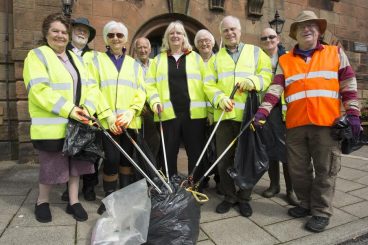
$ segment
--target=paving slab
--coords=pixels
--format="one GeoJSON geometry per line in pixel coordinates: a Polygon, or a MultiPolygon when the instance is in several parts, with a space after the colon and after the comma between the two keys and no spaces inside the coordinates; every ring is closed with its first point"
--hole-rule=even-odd
{"type": "Polygon", "coordinates": [[[240,244],[274,244],[279,242],[277,240],[254,223],[245,217],[239,216],[240,217],[235,217],[221,220],[214,222],[207,223],[200,225],[204,231],[211,239],[215,244],[237,245],[240,244]]]}
{"type": "MultiPolygon", "coordinates": [[[[303,218],[289,220],[270,225],[264,226],[265,231],[266,230],[282,242],[286,242],[292,240],[298,239],[306,236],[313,235],[314,233],[307,231],[304,227],[305,224],[310,217],[311,216],[303,218]]],[[[334,209],[334,214],[330,220],[330,224],[327,228],[327,230],[332,228],[358,219],[358,218],[354,216],[342,211],[338,209],[334,209]]]]}
{"type": "Polygon", "coordinates": [[[14,195],[19,195],[24,196],[28,194],[32,188],[33,186],[29,184],[25,183],[19,183],[3,181],[1,179],[0,184],[0,196],[7,195],[16,196],[14,195]]]}
{"type": "Polygon", "coordinates": [[[6,228],[13,218],[15,214],[5,214],[1,213],[0,216],[0,234],[2,234],[6,228]]]}
{"type": "Polygon", "coordinates": [[[368,159],[352,158],[346,158],[342,161],[342,165],[346,167],[347,167],[364,171],[368,171],[368,159]]]}
{"type": "Polygon", "coordinates": [[[341,207],[356,203],[363,201],[365,200],[356,196],[337,190],[336,189],[335,194],[333,201],[333,206],[338,208],[341,207]]]}
{"type": "Polygon", "coordinates": [[[95,212],[88,212],[87,210],[88,214],[88,220],[83,222],[77,222],[77,240],[90,240],[91,238],[92,232],[95,225],[97,221],[101,216],[95,212]]]}
{"type": "Polygon", "coordinates": [[[34,204],[26,203],[18,212],[10,224],[10,227],[28,227],[33,226],[31,227],[52,226],[75,226],[76,220],[70,215],[65,212],[65,205],[55,204],[50,206],[51,213],[53,218],[52,222],[46,223],[42,223],[38,222],[35,218],[34,211],[34,204]]]}
{"type": "Polygon", "coordinates": [[[19,227],[14,227],[8,228],[0,239],[0,244],[23,245],[30,244],[45,245],[49,245],[51,244],[56,245],[75,244],[74,236],[75,228],[74,226],[61,226],[47,225],[45,226],[19,227]]]}
{"type": "Polygon", "coordinates": [[[304,237],[290,242],[284,243],[286,245],[301,245],[299,244],[308,245],[322,245],[320,244],[328,245],[334,245],[348,240],[354,237],[358,237],[364,234],[368,234],[368,218],[355,221],[338,226],[333,229],[327,230],[323,232],[304,237]]]}
{"type": "Polygon", "coordinates": [[[341,208],[344,211],[361,218],[366,217],[368,217],[368,201],[364,201],[362,202],[361,202],[346,206],[341,208]]]}
{"type": "Polygon", "coordinates": [[[91,243],[90,239],[79,239],[81,240],[77,240],[76,245],[90,245],[91,243]]]}
{"type": "Polygon", "coordinates": [[[364,171],[359,170],[347,167],[342,167],[340,172],[338,174],[339,177],[344,179],[353,181],[361,178],[367,175],[368,174],[364,171]]]}
{"type": "Polygon", "coordinates": [[[356,196],[360,198],[362,198],[366,200],[368,200],[368,187],[364,187],[366,188],[357,189],[359,190],[350,191],[349,194],[356,196]]]}
{"type": "Polygon", "coordinates": [[[368,185],[368,176],[364,176],[364,177],[358,179],[355,181],[361,184],[368,185]]]}
{"type": "Polygon", "coordinates": [[[257,225],[262,226],[280,222],[281,221],[288,220],[292,218],[287,214],[287,208],[283,207],[269,199],[264,198],[262,199],[256,200],[252,203],[253,213],[253,214],[249,219],[256,223],[257,225]]]}
{"type": "Polygon", "coordinates": [[[216,245],[216,244],[209,240],[204,240],[206,241],[201,241],[196,244],[198,245],[216,245]]]}
{"type": "Polygon", "coordinates": [[[20,208],[25,198],[25,196],[0,196],[0,213],[3,214],[9,214],[14,215],[20,208]]]}
{"type": "Polygon", "coordinates": [[[367,158],[368,160],[368,146],[366,146],[368,145],[364,146],[358,150],[356,151],[355,151],[349,155],[346,155],[349,157],[354,156],[367,158]]]}
{"type": "MultiPolygon", "coordinates": [[[[358,179],[354,181],[346,180],[339,177],[339,173],[336,182],[336,190],[343,191],[341,192],[346,192],[363,188],[365,187],[364,183],[357,183],[361,179],[358,179]]],[[[365,177],[367,177],[366,175],[365,177]]]]}
{"type": "Polygon", "coordinates": [[[207,240],[208,238],[208,236],[204,233],[202,229],[200,229],[199,235],[197,240],[200,241],[207,240]]]}

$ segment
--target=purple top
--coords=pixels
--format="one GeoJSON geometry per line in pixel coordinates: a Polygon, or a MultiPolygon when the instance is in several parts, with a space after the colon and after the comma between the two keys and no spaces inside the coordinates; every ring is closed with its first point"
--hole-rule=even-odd
{"type": "Polygon", "coordinates": [[[112,54],[110,50],[107,50],[106,53],[110,58],[111,60],[114,64],[117,70],[120,71],[121,68],[124,60],[125,56],[124,54],[120,55],[116,60],[116,58],[114,54],[112,54]]]}

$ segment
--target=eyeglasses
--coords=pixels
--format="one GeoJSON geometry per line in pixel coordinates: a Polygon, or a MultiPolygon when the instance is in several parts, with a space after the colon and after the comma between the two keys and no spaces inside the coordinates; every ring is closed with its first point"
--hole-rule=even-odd
{"type": "Polygon", "coordinates": [[[122,33],[109,33],[108,32],[107,37],[111,39],[115,37],[116,36],[118,38],[123,38],[124,36],[124,34],[122,33]]]}
{"type": "Polygon", "coordinates": [[[202,39],[197,41],[199,45],[200,44],[210,44],[211,42],[211,40],[207,39],[202,39]]]}
{"type": "Polygon", "coordinates": [[[272,40],[278,36],[274,35],[268,35],[270,36],[265,36],[260,38],[261,41],[266,41],[267,39],[272,40]]]}

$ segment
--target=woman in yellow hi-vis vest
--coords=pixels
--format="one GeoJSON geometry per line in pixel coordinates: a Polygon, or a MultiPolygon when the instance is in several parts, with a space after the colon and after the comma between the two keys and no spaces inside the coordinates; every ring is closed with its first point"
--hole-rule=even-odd
{"type": "MultiPolygon", "coordinates": [[[[105,100],[117,118],[116,124],[118,126],[110,128],[110,132],[115,139],[131,157],[134,150],[133,145],[129,140],[122,132],[122,128],[135,137],[135,130],[141,128],[141,123],[140,114],[146,98],[146,94],[144,90],[144,82],[143,71],[139,64],[131,57],[125,54],[125,45],[128,39],[128,31],[124,24],[120,22],[110,21],[103,27],[103,37],[108,50],[104,53],[100,53],[93,60],[90,65],[90,70],[94,78],[98,84],[105,100]]],[[[103,173],[103,186],[106,197],[117,189],[118,178],[121,189],[134,181],[133,169],[129,160],[125,158],[107,138],[103,137],[103,146],[107,158],[104,162],[103,173]]],[[[97,211],[100,215],[105,211],[105,207],[102,203],[97,211]]],[[[107,128],[109,122],[105,120],[101,120],[102,125],[107,128]]]]}
{"type": "MultiPolygon", "coordinates": [[[[206,120],[207,116],[206,99],[203,89],[204,67],[203,61],[197,53],[193,52],[183,25],[180,21],[176,21],[170,23],[165,32],[162,46],[161,53],[156,56],[152,62],[146,77],[146,83],[147,99],[151,107],[155,114],[155,121],[158,121],[158,111],[162,115],[164,138],[166,149],[169,175],[177,174],[177,157],[181,141],[183,141],[188,158],[188,172],[192,171],[204,145],[206,120]]],[[[201,171],[197,171],[197,176],[200,172],[201,171]]]]}
{"type": "Polygon", "coordinates": [[[81,114],[92,115],[96,112],[101,112],[99,119],[113,115],[106,104],[100,104],[99,100],[101,94],[96,85],[88,82],[89,74],[82,61],[72,52],[65,50],[69,40],[68,30],[70,25],[62,14],[52,14],[45,18],[42,29],[45,45],[34,49],[29,52],[25,60],[23,73],[25,85],[28,91],[28,101],[31,120],[31,128],[30,132],[32,143],[39,153],[40,170],[39,175],[39,193],[35,209],[36,219],[40,222],[51,222],[52,218],[49,206],[49,195],[52,185],[69,182],[69,202],[65,211],[79,221],[88,220],[88,216],[78,199],[79,175],[94,173],[93,163],[72,159],[62,154],[62,149],[66,131],[66,127],[69,118],[88,123],[81,114]]]}

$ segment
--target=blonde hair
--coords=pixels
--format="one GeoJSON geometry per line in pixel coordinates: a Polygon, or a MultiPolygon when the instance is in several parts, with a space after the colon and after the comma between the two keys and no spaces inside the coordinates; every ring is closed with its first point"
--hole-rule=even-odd
{"type": "Polygon", "coordinates": [[[173,23],[172,21],[166,29],[162,41],[161,52],[164,52],[170,50],[169,41],[169,36],[170,32],[174,29],[176,29],[182,33],[184,38],[183,43],[183,49],[185,49],[191,51],[192,51],[192,46],[190,45],[188,37],[183,24],[181,21],[174,21],[173,23]]]}
{"type": "Polygon", "coordinates": [[[209,31],[205,29],[202,29],[198,31],[195,36],[194,40],[194,44],[197,49],[198,49],[198,43],[197,45],[198,40],[200,37],[201,36],[206,36],[204,35],[208,36],[211,42],[212,46],[216,45],[215,44],[215,40],[213,36],[209,31]]]}
{"type": "Polygon", "coordinates": [[[111,30],[115,28],[119,30],[124,36],[124,42],[127,42],[128,38],[128,30],[126,26],[123,23],[114,21],[110,21],[104,26],[103,31],[103,38],[106,45],[108,44],[107,39],[108,41],[107,35],[111,30]]]}

